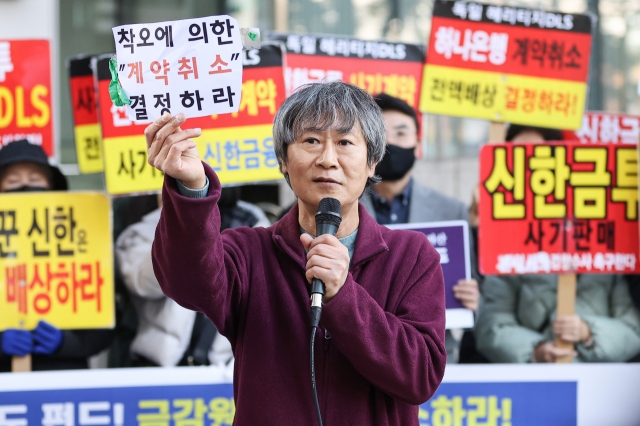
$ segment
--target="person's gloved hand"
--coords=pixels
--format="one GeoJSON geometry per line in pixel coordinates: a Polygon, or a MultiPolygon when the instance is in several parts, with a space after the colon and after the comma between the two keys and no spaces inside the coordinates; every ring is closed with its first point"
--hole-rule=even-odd
{"type": "Polygon", "coordinates": [[[24,356],[32,352],[33,348],[33,339],[30,331],[17,329],[7,329],[2,334],[1,348],[3,353],[12,356],[24,356]]]}
{"type": "Polygon", "coordinates": [[[34,329],[33,334],[34,346],[33,353],[40,354],[49,355],[53,353],[61,346],[63,338],[63,332],[59,329],[48,323],[42,320],[40,320],[36,328],[34,329]]]}

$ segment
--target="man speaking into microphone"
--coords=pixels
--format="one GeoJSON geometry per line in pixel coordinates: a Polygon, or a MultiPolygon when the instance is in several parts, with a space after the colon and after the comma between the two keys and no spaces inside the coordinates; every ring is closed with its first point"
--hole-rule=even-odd
{"type": "Polygon", "coordinates": [[[441,382],[445,367],[445,302],[443,277],[438,254],[422,233],[391,230],[377,224],[358,201],[364,190],[377,181],[374,168],[384,155],[386,137],[382,113],[370,95],[356,86],[339,82],[306,85],[290,96],[275,115],[273,132],[275,152],[282,172],[299,200],[289,213],[269,228],[236,228],[220,233],[220,215],[217,205],[222,186],[213,170],[200,160],[193,138],[200,136],[201,130],[182,128],[185,117],[164,115],[146,128],[149,163],[165,173],[162,215],[157,228],[153,251],[153,268],[164,293],[188,309],[204,312],[232,345],[236,360],[234,373],[235,425],[331,425],[418,425],[418,405],[428,400],[441,382]],[[310,313],[311,282],[324,284],[321,319],[314,336],[316,406],[309,365],[311,324],[310,313]],[[335,236],[329,233],[315,237],[317,215],[327,217],[340,215],[335,236]],[[342,212],[318,212],[322,199],[334,198],[342,212]]]}

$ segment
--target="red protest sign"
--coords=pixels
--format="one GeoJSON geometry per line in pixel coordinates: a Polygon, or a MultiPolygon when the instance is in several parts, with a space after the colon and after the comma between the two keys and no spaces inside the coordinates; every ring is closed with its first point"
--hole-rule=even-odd
{"type": "Polygon", "coordinates": [[[419,98],[424,53],[421,46],[411,44],[385,41],[368,41],[345,37],[331,36],[270,33],[267,38],[284,42],[287,49],[285,80],[289,94],[296,88],[307,83],[340,80],[354,84],[373,94],[385,93],[402,99],[417,110],[419,98]]]}
{"type": "Polygon", "coordinates": [[[102,145],[101,134],[97,110],[95,82],[91,66],[92,56],[79,56],[68,60],[69,83],[74,124],[74,133],[76,145],[76,152],[79,168],[82,173],[93,173],[103,171],[102,145]]]}
{"type": "Polygon", "coordinates": [[[458,116],[483,118],[495,121],[506,121],[520,124],[575,129],[580,126],[585,103],[591,41],[591,19],[586,15],[569,14],[516,7],[489,5],[473,2],[436,0],[434,7],[428,53],[425,65],[420,109],[425,112],[458,116]]]}
{"type": "MultiPolygon", "coordinates": [[[[185,127],[200,127],[204,131],[196,141],[201,158],[215,170],[224,184],[243,183],[276,180],[282,178],[273,148],[272,127],[273,117],[285,98],[285,89],[283,73],[283,54],[278,46],[264,44],[260,50],[243,51],[243,82],[239,111],[235,113],[192,118],[187,121],[185,127]]],[[[106,55],[99,58],[96,65],[100,109],[99,113],[104,141],[105,173],[108,193],[123,194],[159,190],[163,180],[162,174],[148,164],[144,131],[148,124],[136,124],[128,119],[125,107],[117,107],[111,102],[108,89],[111,78],[108,63],[110,56],[106,55]]]]}
{"type": "Polygon", "coordinates": [[[640,137],[640,116],[613,113],[599,112],[586,112],[583,119],[581,128],[575,132],[578,139],[584,143],[598,143],[596,142],[619,144],[637,144],[640,137]]]}
{"type": "Polygon", "coordinates": [[[543,144],[518,144],[484,145],[480,155],[479,253],[480,269],[484,274],[591,273],[635,273],[640,272],[638,224],[637,155],[635,146],[619,146],[607,144],[547,143],[543,144]]]}
{"type": "Polygon", "coordinates": [[[54,156],[54,147],[52,123],[50,45],[49,40],[0,40],[0,147],[16,140],[27,139],[33,144],[41,145],[49,157],[54,156]]]}

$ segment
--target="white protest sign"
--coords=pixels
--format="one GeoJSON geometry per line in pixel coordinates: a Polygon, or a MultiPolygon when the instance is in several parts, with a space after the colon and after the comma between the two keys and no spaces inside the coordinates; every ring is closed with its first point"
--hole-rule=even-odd
{"type": "Polygon", "coordinates": [[[584,143],[597,143],[602,142],[616,144],[637,144],[640,137],[640,116],[614,113],[600,112],[585,112],[583,119],[583,123],[581,128],[575,132],[579,140],[584,143]]]}
{"type": "Polygon", "coordinates": [[[184,113],[187,118],[237,112],[240,104],[242,81],[242,43],[239,25],[235,19],[227,15],[147,24],[125,25],[113,28],[117,57],[119,81],[132,103],[126,107],[129,119],[139,122],[152,121],[167,111],[173,114],[184,113]]]}

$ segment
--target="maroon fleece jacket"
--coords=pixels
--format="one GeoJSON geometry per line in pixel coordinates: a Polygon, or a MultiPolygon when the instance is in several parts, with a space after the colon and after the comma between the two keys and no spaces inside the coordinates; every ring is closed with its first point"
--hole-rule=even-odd
{"type": "MultiPolygon", "coordinates": [[[[240,426],[271,425],[313,426],[316,422],[310,375],[310,301],[309,286],[305,278],[306,256],[300,239],[297,205],[281,220],[269,228],[237,228],[220,233],[220,215],[216,204],[221,192],[219,180],[211,168],[204,164],[210,184],[207,196],[197,200],[179,195],[174,178],[166,177],[162,195],[163,207],[153,246],[153,268],[164,293],[186,308],[204,312],[231,343],[235,354],[234,395],[237,410],[234,424],[240,426]]],[[[324,425],[418,425],[418,405],[432,397],[442,379],[446,363],[444,282],[438,254],[423,235],[414,231],[390,230],[379,224],[359,205],[360,224],[349,274],[343,287],[324,307],[315,347],[317,389],[324,425]]]]}

